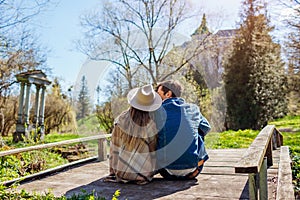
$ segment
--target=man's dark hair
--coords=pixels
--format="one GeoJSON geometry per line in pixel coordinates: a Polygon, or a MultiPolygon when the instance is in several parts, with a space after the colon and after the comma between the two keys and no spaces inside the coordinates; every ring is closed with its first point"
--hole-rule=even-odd
{"type": "Polygon", "coordinates": [[[173,92],[172,93],[172,97],[180,97],[183,89],[181,84],[179,82],[175,80],[176,81],[170,80],[166,80],[168,81],[165,81],[158,83],[157,89],[161,86],[162,86],[162,90],[164,93],[165,94],[169,91],[173,92]]]}

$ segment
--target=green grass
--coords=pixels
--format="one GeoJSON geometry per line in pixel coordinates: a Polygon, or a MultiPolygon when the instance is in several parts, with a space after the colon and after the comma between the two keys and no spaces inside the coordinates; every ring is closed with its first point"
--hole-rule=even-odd
{"type": "Polygon", "coordinates": [[[272,124],[274,125],[278,128],[291,128],[293,132],[294,131],[298,131],[299,133],[300,129],[300,116],[286,116],[286,117],[279,119],[273,121],[268,124],[272,124]]]}
{"type": "MultiPolygon", "coordinates": [[[[22,190],[18,192],[13,188],[10,190],[6,190],[6,187],[0,185],[0,199],[7,200],[12,200],[16,199],[21,200],[68,200],[106,200],[106,198],[104,197],[98,196],[94,190],[92,192],[88,192],[84,190],[80,191],[82,193],[74,194],[70,197],[61,196],[59,197],[55,197],[54,194],[50,191],[44,193],[46,194],[30,193],[28,192],[23,189],[22,190]]],[[[121,193],[120,190],[116,190],[114,194],[112,194],[112,196],[111,200],[118,200],[118,197],[119,199],[121,193]]]]}
{"type": "MultiPolygon", "coordinates": [[[[259,131],[248,130],[244,130],[234,131],[229,130],[224,132],[219,133],[213,132],[209,133],[205,138],[206,147],[209,149],[214,149],[235,148],[247,148],[252,142],[259,132],[259,131]]],[[[273,121],[268,124],[274,124],[276,128],[280,130],[283,136],[283,145],[289,146],[290,150],[295,154],[300,155],[300,116],[287,116],[283,118],[273,121]]]]}
{"type": "Polygon", "coordinates": [[[66,140],[75,139],[82,137],[83,137],[87,136],[82,134],[82,135],[71,133],[53,133],[45,135],[45,137],[44,141],[38,141],[36,142],[29,140],[27,142],[23,142],[13,143],[13,138],[11,137],[12,136],[3,138],[5,140],[5,144],[6,144],[11,147],[18,148],[40,144],[45,143],[50,143],[62,141],[66,140]]]}
{"type": "Polygon", "coordinates": [[[87,133],[92,134],[99,133],[101,130],[101,126],[100,128],[99,122],[96,116],[97,115],[93,115],[95,114],[91,115],[82,119],[78,120],[78,130],[77,130],[79,134],[87,133]]]}
{"type": "Polygon", "coordinates": [[[72,133],[51,133],[53,134],[49,134],[45,136],[45,138],[44,142],[46,143],[50,143],[62,141],[68,140],[75,139],[83,137],[86,137],[86,135],[82,135],[81,133],[81,135],[72,133]]]}
{"type": "Polygon", "coordinates": [[[244,130],[234,131],[229,130],[224,132],[219,133],[213,132],[208,134],[205,138],[205,142],[206,148],[211,149],[217,149],[236,148],[245,148],[249,147],[249,146],[257,135],[259,131],[248,130],[244,130]]]}
{"type": "Polygon", "coordinates": [[[268,124],[272,124],[276,126],[281,132],[283,136],[283,145],[288,146],[293,154],[296,155],[300,156],[300,116],[286,116],[286,117],[271,122],[268,124]]]}

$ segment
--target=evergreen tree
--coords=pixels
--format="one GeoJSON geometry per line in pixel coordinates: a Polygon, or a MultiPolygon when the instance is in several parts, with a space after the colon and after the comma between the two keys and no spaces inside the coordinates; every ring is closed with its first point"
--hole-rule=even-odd
{"type": "Polygon", "coordinates": [[[81,88],[79,92],[78,98],[77,111],[77,119],[81,119],[87,116],[90,112],[90,99],[89,94],[86,77],[84,76],[82,76],[81,83],[81,88]]]}
{"type": "Polygon", "coordinates": [[[280,45],[273,42],[270,33],[273,29],[269,24],[266,15],[265,17],[266,7],[258,0],[245,0],[243,3],[243,10],[241,14],[241,24],[233,43],[233,50],[231,56],[224,65],[225,73],[224,77],[227,103],[227,110],[226,125],[228,129],[245,129],[249,128],[256,129],[260,129],[267,124],[268,121],[286,114],[287,106],[285,98],[286,94],[286,77],[284,71],[284,64],[280,55],[280,45]]]}

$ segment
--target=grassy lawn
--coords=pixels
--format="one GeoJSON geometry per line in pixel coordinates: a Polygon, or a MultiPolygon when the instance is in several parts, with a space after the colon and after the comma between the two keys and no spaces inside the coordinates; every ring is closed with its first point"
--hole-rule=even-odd
{"type": "Polygon", "coordinates": [[[205,137],[205,144],[207,149],[217,149],[236,148],[247,148],[252,142],[259,132],[259,131],[248,130],[244,130],[234,131],[229,130],[224,132],[219,133],[215,132],[208,133],[205,137]]]}
{"type": "Polygon", "coordinates": [[[293,117],[289,116],[276,120],[269,123],[275,125],[281,132],[283,136],[283,144],[290,147],[290,150],[296,155],[300,156],[300,116],[293,117]]]}
{"type": "MultiPolygon", "coordinates": [[[[252,142],[259,132],[260,131],[248,130],[230,131],[221,132],[221,133],[212,132],[208,134],[205,138],[206,147],[209,149],[238,148],[247,148],[252,142]]],[[[285,146],[289,146],[291,151],[296,155],[300,155],[300,116],[292,117],[288,116],[281,119],[276,120],[269,123],[275,125],[277,129],[279,129],[283,136],[283,143],[285,146]]]]}

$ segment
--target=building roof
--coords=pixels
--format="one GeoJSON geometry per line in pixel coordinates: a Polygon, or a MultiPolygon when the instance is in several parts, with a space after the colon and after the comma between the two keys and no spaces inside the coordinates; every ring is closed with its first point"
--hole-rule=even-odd
{"type": "Polygon", "coordinates": [[[237,31],[237,29],[228,29],[226,30],[218,30],[214,35],[218,36],[219,37],[230,37],[235,35],[237,31]]]}
{"type": "Polygon", "coordinates": [[[39,85],[48,85],[52,82],[48,80],[46,74],[40,70],[28,70],[30,71],[22,72],[16,75],[17,81],[20,82],[33,83],[39,85]]]}

